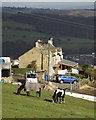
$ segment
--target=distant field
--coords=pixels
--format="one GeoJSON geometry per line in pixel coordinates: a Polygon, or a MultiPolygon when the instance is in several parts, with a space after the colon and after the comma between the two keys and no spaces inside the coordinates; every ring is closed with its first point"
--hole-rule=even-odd
{"type": "Polygon", "coordinates": [[[2,22],[2,39],[3,43],[2,48],[3,53],[2,51],[3,56],[12,56],[13,58],[17,58],[24,53],[30,49],[35,46],[35,42],[39,39],[43,40],[44,43],[46,43],[50,37],[53,37],[54,39],[54,45],[58,47],[62,47],[64,55],[65,54],[85,54],[92,53],[94,50],[93,29],[89,29],[91,28],[86,25],[93,26],[93,18],[94,17],[90,16],[87,18],[83,16],[81,16],[83,17],[71,15],[74,17],[69,16],[63,14],[67,12],[65,11],[62,12],[62,16],[58,16],[60,11],[57,10],[58,12],[54,11],[55,13],[56,14],[52,14],[50,10],[47,10],[50,12],[45,11],[45,10],[41,12],[37,10],[35,12],[37,13],[35,13],[32,11],[34,14],[30,14],[16,13],[7,13],[7,11],[5,10],[6,12],[3,13],[2,22]],[[69,24],[72,21],[77,24],[69,24]],[[66,22],[66,21],[70,21],[70,22],[66,22]],[[84,26],[81,25],[84,24],[84,26]],[[20,46],[20,48],[17,47],[20,46]],[[43,12],[44,14],[41,13],[43,12]]]}
{"type": "MultiPolygon", "coordinates": [[[[3,25],[3,34],[2,32],[3,38],[3,42],[9,41],[14,42],[18,40],[21,40],[26,41],[30,43],[31,43],[37,40],[38,39],[42,39],[43,41],[47,41],[49,37],[50,36],[52,35],[48,34],[47,34],[39,32],[39,30],[37,33],[35,26],[30,25],[28,24],[20,23],[12,21],[7,21],[5,22],[4,20],[3,25]]],[[[75,49],[73,48],[77,49],[78,47],[78,49],[83,48],[88,48],[92,49],[94,44],[94,40],[90,39],[85,38],[87,39],[82,38],[84,39],[79,38],[63,36],[57,36],[59,35],[55,36],[57,35],[53,36],[54,38],[54,43],[59,46],[64,47],[65,50],[66,48],[66,47],[70,49],[70,48],[75,49]]]]}
{"type": "Polygon", "coordinates": [[[29,42],[33,40],[33,41],[37,39],[41,39],[39,38],[44,37],[46,38],[47,35],[43,33],[35,32],[36,30],[37,29],[33,26],[28,24],[20,23],[12,21],[8,21],[10,20],[7,21],[2,23],[3,27],[3,31],[2,34],[3,38],[3,42],[8,41],[15,42],[17,40],[24,40],[29,42]]]}
{"type": "Polygon", "coordinates": [[[22,91],[22,95],[17,95],[15,94],[17,89],[20,86],[16,85],[4,84],[2,86],[2,101],[3,99],[2,108],[2,117],[5,118],[87,118],[89,120],[90,118],[94,118],[94,102],[92,102],[75,98],[71,97],[66,95],[66,103],[64,104],[54,103],[54,105],[51,101],[51,97],[53,93],[52,91],[42,91],[42,95],[41,98],[36,98],[35,96],[35,92],[33,91],[31,92],[31,96],[29,97],[26,96],[24,92],[25,91],[22,91]]]}

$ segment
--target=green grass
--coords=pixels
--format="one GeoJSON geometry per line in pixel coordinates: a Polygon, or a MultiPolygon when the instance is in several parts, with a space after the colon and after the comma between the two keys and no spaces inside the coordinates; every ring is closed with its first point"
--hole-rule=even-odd
{"type": "Polygon", "coordinates": [[[94,118],[94,102],[92,102],[75,98],[71,97],[70,97],[66,95],[66,102],[65,104],[53,103],[49,101],[51,101],[51,97],[53,93],[52,91],[42,91],[42,95],[41,98],[39,98],[35,97],[35,92],[33,91],[31,91],[31,96],[27,97],[24,91],[22,91],[22,94],[24,95],[16,95],[15,93],[18,87],[19,87],[18,85],[2,84],[2,108],[2,117],[5,118],[94,118]]]}
{"type": "Polygon", "coordinates": [[[36,40],[41,38],[42,37],[47,38],[45,37],[49,37],[45,34],[33,31],[17,30],[11,30],[13,29],[9,30],[5,31],[7,30],[2,31],[4,32],[2,33],[4,42],[7,41],[13,41],[13,39],[15,43],[16,40],[25,40],[26,42],[26,40],[30,42],[35,39],[36,40]]]}
{"type": "Polygon", "coordinates": [[[34,25],[30,25],[26,23],[21,23],[10,20],[6,20],[8,21],[3,21],[2,24],[2,30],[3,42],[8,41],[13,41],[13,39],[15,43],[16,40],[25,40],[26,42],[26,40],[30,42],[33,40],[41,39],[43,36],[43,38],[47,38],[49,36],[47,34],[43,33],[41,33],[37,32],[37,31],[34,25]]]}
{"type": "Polygon", "coordinates": [[[12,68],[12,71],[16,74],[25,75],[26,72],[30,71],[34,71],[34,68],[12,68]]]}
{"type": "Polygon", "coordinates": [[[81,38],[77,38],[69,36],[70,37],[65,36],[61,36],[57,38],[62,42],[58,42],[58,46],[60,46],[64,49],[69,50],[67,49],[73,48],[71,49],[75,51],[76,50],[89,49],[87,48],[91,49],[94,48],[94,40],[90,39],[85,38],[87,39],[81,38]]]}
{"type": "MultiPolygon", "coordinates": [[[[22,23],[16,22],[12,20],[7,20],[5,21],[2,22],[2,27],[3,33],[2,31],[3,36],[3,40],[6,41],[13,41],[14,38],[14,41],[20,39],[25,40],[29,40],[30,42],[33,38],[37,38],[38,36],[38,39],[45,38],[45,39],[51,36],[51,34],[39,32],[37,31],[34,25],[30,25],[26,23],[22,23]]],[[[57,38],[55,39],[59,39],[59,43],[58,44],[60,43],[62,46],[62,40],[64,44],[68,44],[69,45],[70,43],[74,45],[74,44],[78,45],[78,44],[82,46],[84,43],[84,46],[92,44],[93,46],[94,44],[94,39],[89,39],[85,38],[87,39],[82,38],[81,40],[81,38],[77,38],[69,36],[59,35],[57,35],[53,36],[57,38]],[[60,42],[61,40],[61,44],[60,42]]]]}
{"type": "MultiPolygon", "coordinates": [[[[55,34],[55,36],[53,36],[54,40],[54,43],[55,43],[57,47],[58,46],[62,47],[64,51],[66,51],[64,50],[70,51],[70,48],[73,52],[76,51],[76,52],[83,51],[89,51],[93,50],[94,46],[94,40],[86,39],[77,38],[73,37],[59,36],[58,38],[55,34]],[[56,41],[55,40],[59,40],[59,42],[55,42],[56,41]],[[68,40],[69,39],[71,40],[68,40]]],[[[51,36],[48,34],[36,32],[33,30],[34,31],[19,30],[14,30],[10,29],[8,30],[3,30],[2,35],[3,33],[3,42],[9,41],[11,42],[15,42],[19,40],[22,40],[26,42],[26,40],[28,44],[32,44],[36,42],[38,39],[46,40],[51,36]]],[[[22,26],[21,28],[23,29],[22,26]]]]}
{"type": "Polygon", "coordinates": [[[36,28],[35,27],[31,25],[30,27],[30,25],[26,23],[27,24],[17,22],[10,20],[6,20],[8,21],[2,21],[2,23],[3,27],[2,25],[3,29],[7,29],[5,28],[9,29],[7,28],[14,29],[19,29],[20,28],[22,30],[28,30],[26,29],[31,30],[35,30],[36,28]]]}

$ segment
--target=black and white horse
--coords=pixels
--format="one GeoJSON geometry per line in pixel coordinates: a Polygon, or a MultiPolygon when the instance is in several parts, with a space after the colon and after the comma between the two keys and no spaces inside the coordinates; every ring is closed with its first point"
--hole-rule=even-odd
{"type": "Polygon", "coordinates": [[[66,89],[69,89],[67,88],[63,89],[57,88],[59,89],[56,89],[52,97],[52,101],[53,103],[56,102],[54,103],[58,102],[58,98],[60,101],[60,103],[65,103],[65,93],[66,89]]]}

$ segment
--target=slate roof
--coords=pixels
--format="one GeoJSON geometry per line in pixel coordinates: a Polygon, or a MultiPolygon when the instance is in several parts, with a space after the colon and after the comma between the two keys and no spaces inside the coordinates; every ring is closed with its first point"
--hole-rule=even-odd
{"type": "Polygon", "coordinates": [[[59,64],[63,64],[73,66],[77,65],[79,63],[76,62],[64,59],[63,60],[59,62],[59,64]]]}
{"type": "Polygon", "coordinates": [[[44,50],[48,50],[48,47],[50,48],[51,53],[52,52],[56,52],[56,47],[51,45],[51,44],[48,46],[48,44],[43,44],[42,47],[44,50]]]}
{"type": "MultiPolygon", "coordinates": [[[[55,46],[50,44],[50,46],[48,46],[48,44],[43,44],[42,47],[40,48],[41,51],[42,51],[43,54],[48,55],[48,47],[49,47],[50,50],[52,53],[55,53],[57,51],[57,47],[55,47],[55,46]]],[[[59,51],[63,48],[58,48],[59,51]]],[[[40,49],[38,48],[38,49],[40,49]]]]}

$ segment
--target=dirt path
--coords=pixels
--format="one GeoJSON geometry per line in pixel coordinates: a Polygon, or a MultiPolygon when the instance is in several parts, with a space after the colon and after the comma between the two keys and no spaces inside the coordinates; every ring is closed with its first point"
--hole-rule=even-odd
{"type": "Polygon", "coordinates": [[[76,93],[66,92],[66,96],[67,95],[78,98],[84,99],[90,101],[96,102],[96,97],[89,95],[82,94],[76,93]]]}

